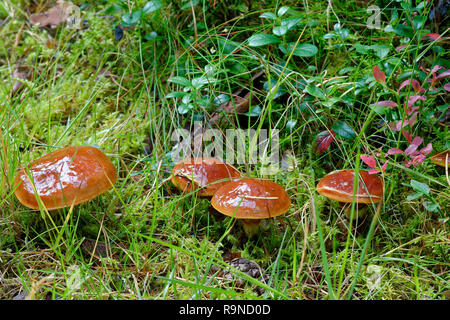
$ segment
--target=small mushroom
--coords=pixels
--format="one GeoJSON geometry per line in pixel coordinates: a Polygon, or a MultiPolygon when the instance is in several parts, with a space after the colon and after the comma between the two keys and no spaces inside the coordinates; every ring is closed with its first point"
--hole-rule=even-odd
{"type": "Polygon", "coordinates": [[[26,206],[33,209],[39,209],[38,197],[41,201],[48,211],[82,203],[90,200],[109,190],[113,186],[117,179],[117,172],[114,166],[103,152],[95,147],[83,146],[70,146],[49,153],[32,162],[27,166],[21,169],[15,177],[14,184],[16,188],[14,193],[21,203],[26,206]]]}
{"type": "MultiPolygon", "coordinates": [[[[353,198],[354,170],[339,170],[330,173],[320,180],[316,188],[318,193],[328,198],[338,201],[342,205],[352,203],[353,198]]],[[[359,179],[355,197],[355,203],[360,205],[359,208],[363,208],[365,204],[381,202],[383,198],[384,188],[383,180],[379,176],[370,174],[366,171],[361,170],[359,173],[359,179]]],[[[345,210],[348,217],[350,213],[350,206],[346,205],[345,210]]]]}
{"type": "Polygon", "coordinates": [[[430,158],[432,162],[433,163],[443,167],[450,167],[450,150],[448,150],[436,154],[434,155],[430,158]]]}
{"type": "Polygon", "coordinates": [[[222,214],[240,219],[243,225],[246,235],[250,238],[258,232],[260,220],[278,216],[286,212],[290,208],[291,201],[286,191],[279,185],[269,180],[250,178],[244,178],[227,183],[218,190],[212,198],[211,202],[213,207],[222,214]]]}
{"type": "Polygon", "coordinates": [[[190,192],[197,190],[198,195],[204,197],[210,197],[222,186],[227,183],[232,179],[241,176],[241,173],[233,166],[214,158],[188,158],[175,165],[172,171],[172,183],[184,192],[190,192]]]}

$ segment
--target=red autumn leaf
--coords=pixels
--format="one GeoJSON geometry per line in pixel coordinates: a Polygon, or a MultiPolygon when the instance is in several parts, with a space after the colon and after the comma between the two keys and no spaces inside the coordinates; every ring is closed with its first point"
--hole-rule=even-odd
{"type": "Polygon", "coordinates": [[[373,169],[369,169],[368,172],[369,175],[379,173],[380,171],[380,170],[375,168],[373,169]]]}
{"type": "Polygon", "coordinates": [[[397,103],[396,103],[392,101],[387,100],[385,101],[380,101],[375,104],[375,106],[387,107],[385,106],[387,106],[392,108],[397,107],[397,103]]]}
{"type": "Polygon", "coordinates": [[[386,81],[386,78],[385,73],[380,70],[379,66],[375,66],[373,69],[373,75],[376,81],[384,85],[386,81]]]}
{"type": "Polygon", "coordinates": [[[444,69],[444,67],[440,65],[437,65],[433,66],[433,67],[430,72],[431,74],[435,74],[438,70],[443,69],[444,69]]]}
{"type": "Polygon", "coordinates": [[[450,81],[449,83],[445,84],[443,88],[448,92],[450,92],[450,81]]]}
{"type": "Polygon", "coordinates": [[[395,48],[395,49],[397,52],[400,51],[406,47],[408,46],[405,44],[403,45],[401,45],[395,48]]]}
{"type": "Polygon", "coordinates": [[[419,145],[423,142],[423,138],[416,136],[418,137],[415,137],[408,148],[404,150],[405,155],[410,155],[414,153],[417,149],[419,145]]]}
{"type": "Polygon", "coordinates": [[[326,151],[337,134],[332,130],[328,131],[324,131],[318,134],[316,138],[315,146],[315,150],[318,155],[319,155],[326,151]]]}
{"type": "Polygon", "coordinates": [[[426,158],[426,156],[422,154],[420,154],[416,156],[412,159],[412,165],[415,167],[423,162],[426,158]]]}
{"type": "Polygon", "coordinates": [[[412,138],[411,133],[405,130],[402,130],[401,132],[403,136],[407,139],[408,143],[411,143],[412,142],[412,138]]]}
{"type": "Polygon", "coordinates": [[[399,91],[403,88],[407,86],[412,86],[415,92],[419,92],[421,88],[420,83],[415,79],[408,79],[404,81],[400,84],[398,91],[399,91]]]}
{"type": "Polygon", "coordinates": [[[424,155],[428,155],[431,151],[432,153],[433,148],[431,143],[428,143],[427,146],[426,146],[419,151],[420,153],[424,155]]]}
{"type": "Polygon", "coordinates": [[[445,78],[450,77],[450,69],[447,70],[437,75],[434,82],[439,81],[445,78]]]}
{"type": "Polygon", "coordinates": [[[376,161],[374,157],[373,156],[365,155],[360,155],[361,160],[367,165],[372,168],[375,168],[376,166],[376,161]]]}
{"type": "Polygon", "coordinates": [[[386,160],[384,164],[382,166],[381,170],[383,173],[386,169],[388,164],[388,160],[386,160]]]}
{"type": "Polygon", "coordinates": [[[413,95],[409,97],[407,106],[410,107],[416,102],[419,100],[424,101],[425,101],[427,97],[425,96],[423,96],[413,95]]]}
{"type": "Polygon", "coordinates": [[[421,40],[428,39],[430,39],[434,41],[441,41],[442,39],[442,38],[439,34],[435,33],[431,33],[427,34],[421,37],[421,40]]]}
{"type": "Polygon", "coordinates": [[[392,148],[388,150],[388,155],[401,154],[403,154],[403,151],[397,148],[392,148]]]}

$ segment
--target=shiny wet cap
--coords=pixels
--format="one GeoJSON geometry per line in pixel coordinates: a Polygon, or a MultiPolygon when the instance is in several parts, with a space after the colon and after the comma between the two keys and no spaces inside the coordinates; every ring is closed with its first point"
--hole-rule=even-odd
{"type": "Polygon", "coordinates": [[[274,182],[269,180],[252,178],[243,178],[228,183],[220,188],[214,195],[211,201],[212,206],[218,211],[225,215],[234,217],[240,219],[264,219],[278,216],[286,212],[290,208],[291,201],[286,191],[281,186],[274,182]]]}
{"type": "Polygon", "coordinates": [[[188,158],[176,164],[172,170],[172,183],[184,192],[190,192],[197,190],[199,196],[210,197],[221,187],[232,180],[233,178],[240,177],[241,173],[233,166],[225,163],[218,159],[212,158],[188,158]]]}
{"type": "MultiPolygon", "coordinates": [[[[318,193],[326,197],[340,202],[351,203],[353,198],[354,170],[339,170],[330,173],[320,180],[316,188],[318,193]]],[[[359,180],[355,198],[355,203],[377,203],[381,201],[383,197],[384,184],[381,178],[374,174],[371,175],[366,171],[359,170],[359,180]]]]}
{"type": "Polygon", "coordinates": [[[86,146],[70,146],[49,153],[34,161],[19,171],[15,178],[14,183],[16,189],[14,193],[21,203],[26,206],[33,209],[39,209],[37,197],[38,195],[48,210],[57,209],[86,202],[96,197],[110,189],[117,180],[117,172],[115,167],[104,153],[100,150],[94,147],[86,146]]]}

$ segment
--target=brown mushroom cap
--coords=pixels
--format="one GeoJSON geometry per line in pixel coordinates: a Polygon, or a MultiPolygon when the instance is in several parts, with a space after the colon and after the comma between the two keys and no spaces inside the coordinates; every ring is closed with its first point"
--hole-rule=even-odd
{"type": "Polygon", "coordinates": [[[117,173],[114,166],[103,152],[95,147],[83,146],[70,146],[49,153],[30,163],[26,168],[22,168],[15,177],[14,184],[17,187],[15,191],[16,196],[22,204],[33,209],[39,209],[38,201],[35,194],[35,190],[45,206],[49,210],[57,209],[81,203],[92,199],[112,188],[117,179],[117,173]],[[29,178],[29,172],[32,177],[33,185],[29,178]]]}
{"type": "Polygon", "coordinates": [[[264,219],[278,216],[286,212],[290,208],[291,201],[285,190],[279,185],[269,180],[246,178],[230,182],[221,187],[214,195],[211,201],[212,206],[218,211],[228,216],[233,216],[239,219],[264,219]]]}
{"type": "MultiPolygon", "coordinates": [[[[353,198],[354,170],[339,170],[328,174],[320,180],[316,188],[318,193],[326,197],[340,202],[351,203],[353,198]]],[[[378,175],[371,175],[366,171],[359,171],[359,182],[355,197],[355,203],[377,203],[381,201],[383,197],[384,186],[383,181],[378,175]]]]}
{"type": "Polygon", "coordinates": [[[434,155],[430,158],[433,163],[443,167],[449,166],[450,166],[450,150],[446,150],[448,151],[441,152],[434,155]]]}
{"type": "Polygon", "coordinates": [[[210,197],[222,186],[227,183],[233,178],[240,177],[241,173],[233,166],[225,163],[217,159],[211,158],[188,158],[176,164],[172,170],[172,182],[181,190],[185,192],[198,189],[198,196],[210,197]]]}

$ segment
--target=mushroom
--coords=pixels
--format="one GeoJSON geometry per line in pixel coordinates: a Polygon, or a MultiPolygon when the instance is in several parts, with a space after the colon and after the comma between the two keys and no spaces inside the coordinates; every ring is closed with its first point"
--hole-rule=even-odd
{"type": "Polygon", "coordinates": [[[216,192],[212,198],[211,203],[216,210],[225,215],[237,218],[242,222],[246,235],[250,238],[258,232],[260,220],[278,216],[286,212],[290,208],[291,201],[286,191],[279,185],[269,180],[250,178],[243,178],[228,183],[224,185],[216,192]]]}
{"type": "Polygon", "coordinates": [[[433,163],[443,167],[449,167],[450,159],[450,150],[448,150],[436,154],[434,155],[430,158],[433,163]]]}
{"type": "Polygon", "coordinates": [[[197,194],[202,197],[210,197],[222,186],[234,178],[241,176],[241,173],[233,166],[214,158],[188,158],[176,164],[172,170],[172,183],[184,192],[197,190],[197,194]]]}
{"type": "MultiPolygon", "coordinates": [[[[326,197],[337,201],[342,205],[352,203],[353,198],[354,170],[338,170],[328,174],[320,180],[316,188],[318,193],[326,197]]],[[[365,204],[374,203],[378,203],[382,201],[384,190],[383,180],[377,175],[370,174],[366,171],[360,170],[358,185],[355,196],[355,203],[359,204],[359,208],[363,208],[365,204]]],[[[350,214],[350,206],[346,205],[344,209],[348,218],[350,214]]]]}
{"type": "Polygon", "coordinates": [[[70,146],[49,153],[34,161],[19,171],[14,180],[15,190],[15,195],[22,204],[33,209],[39,209],[38,197],[42,204],[49,210],[57,209],[82,203],[92,199],[112,188],[117,179],[117,172],[114,166],[102,151],[94,147],[84,146],[70,146]]]}

